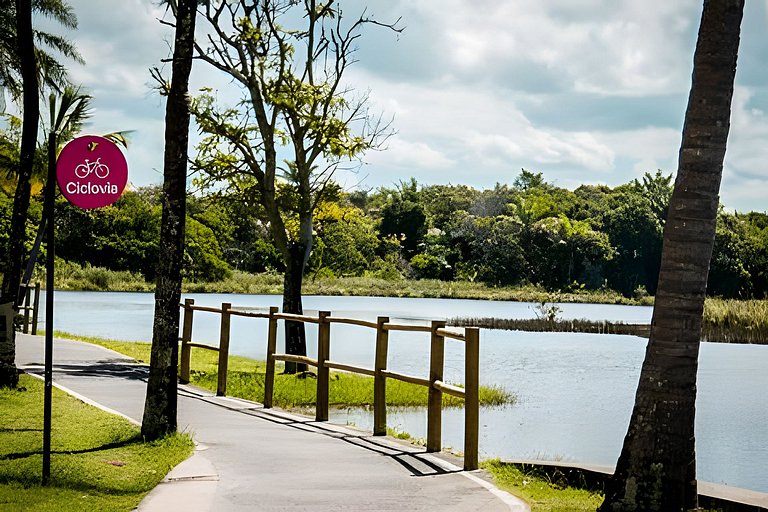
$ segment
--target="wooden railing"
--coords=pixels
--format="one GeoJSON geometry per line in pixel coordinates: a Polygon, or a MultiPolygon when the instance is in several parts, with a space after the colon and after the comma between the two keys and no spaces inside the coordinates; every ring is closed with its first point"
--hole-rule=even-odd
{"type": "Polygon", "coordinates": [[[184,311],[181,336],[180,381],[188,384],[190,377],[191,348],[200,348],[219,352],[217,395],[226,395],[227,379],[227,364],[230,334],[230,321],[232,316],[268,319],[264,408],[272,408],[273,402],[276,361],[301,363],[317,368],[316,421],[327,421],[329,416],[329,373],[331,369],[372,376],[374,380],[373,435],[386,435],[386,383],[388,378],[428,387],[427,424],[427,437],[426,448],[428,452],[439,452],[442,448],[442,393],[465,399],[464,470],[475,470],[478,466],[479,410],[479,329],[475,327],[464,328],[464,333],[446,329],[444,321],[432,321],[430,325],[403,325],[390,323],[389,318],[382,316],[375,322],[343,317],[333,317],[329,311],[320,311],[317,317],[313,316],[279,313],[277,307],[270,307],[268,313],[233,309],[231,304],[223,303],[220,308],[196,306],[193,299],[187,299],[181,306],[184,311]],[[388,340],[390,331],[422,332],[430,335],[430,358],[427,378],[398,373],[387,370],[388,340]],[[355,325],[375,330],[375,353],[372,369],[330,360],[331,332],[330,328],[333,323],[355,325]],[[317,358],[280,353],[276,353],[278,324],[280,320],[318,324],[317,358]],[[465,378],[464,388],[446,383],[443,379],[445,344],[447,338],[465,343],[465,378]],[[194,342],[192,338],[193,319],[195,311],[221,314],[219,346],[215,346],[194,342]]]}
{"type": "Polygon", "coordinates": [[[19,308],[19,312],[23,315],[22,332],[26,334],[30,332],[30,324],[31,326],[31,334],[36,335],[37,331],[39,312],[40,290],[40,282],[33,285],[26,283],[20,284],[23,291],[23,301],[19,308]]]}

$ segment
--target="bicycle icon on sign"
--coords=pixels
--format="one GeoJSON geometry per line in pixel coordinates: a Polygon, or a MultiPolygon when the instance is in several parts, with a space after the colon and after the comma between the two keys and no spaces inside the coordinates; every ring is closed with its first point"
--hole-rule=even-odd
{"type": "Polygon", "coordinates": [[[110,171],[108,165],[100,163],[100,158],[97,158],[97,161],[91,162],[85,158],[85,162],[75,167],[74,172],[77,177],[83,179],[93,173],[99,178],[103,179],[107,177],[110,171]]]}

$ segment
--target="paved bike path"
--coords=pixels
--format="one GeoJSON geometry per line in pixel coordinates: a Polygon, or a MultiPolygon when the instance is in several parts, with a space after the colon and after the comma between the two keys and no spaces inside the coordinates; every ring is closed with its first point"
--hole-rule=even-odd
{"type": "MultiPolygon", "coordinates": [[[[478,477],[418,448],[356,430],[274,410],[266,410],[256,403],[225,397],[217,397],[193,387],[179,386],[179,429],[193,433],[198,449],[192,457],[178,466],[139,506],[139,512],[155,512],[171,510],[200,511],[399,511],[529,511],[523,502],[497,489],[478,477]]],[[[54,352],[54,383],[76,394],[139,423],[142,417],[148,369],[124,356],[98,346],[56,338],[54,352]]],[[[30,373],[43,374],[43,337],[17,334],[17,365],[30,373]]]]}

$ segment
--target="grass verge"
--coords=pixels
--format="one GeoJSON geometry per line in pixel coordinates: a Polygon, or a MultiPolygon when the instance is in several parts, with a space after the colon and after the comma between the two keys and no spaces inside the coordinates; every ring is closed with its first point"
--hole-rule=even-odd
{"type": "Polygon", "coordinates": [[[138,428],[124,419],[87,405],[57,389],[53,389],[52,446],[50,486],[40,486],[42,471],[42,432],[43,382],[33,377],[21,374],[20,390],[0,390],[0,493],[0,511],[33,511],[37,512],[70,511],[129,511],[134,509],[145,495],[160,482],[171,468],[188,457],[194,447],[188,434],[176,434],[155,442],[143,443],[138,428]]]}
{"type": "MultiPolygon", "coordinates": [[[[264,397],[265,362],[239,356],[229,356],[227,395],[262,402],[264,397]]],[[[330,377],[329,401],[332,406],[369,406],[373,404],[373,379],[367,376],[331,371],[330,377]]],[[[316,381],[312,374],[289,375],[277,373],[273,401],[276,406],[284,408],[298,408],[314,405],[316,398],[316,381]]],[[[200,349],[192,349],[190,383],[212,391],[216,390],[218,379],[218,353],[200,349]]],[[[143,342],[126,342],[74,335],[69,333],[55,332],[56,337],[82,341],[99,345],[124,354],[141,362],[149,362],[151,344],[143,342]]],[[[414,407],[427,405],[427,388],[390,379],[387,383],[387,404],[391,406],[414,407]]],[[[498,386],[480,386],[480,406],[501,406],[513,404],[517,398],[512,393],[498,386]]],[[[444,393],[443,404],[447,407],[463,407],[463,400],[444,393]]]]}
{"type": "Polygon", "coordinates": [[[604,499],[603,494],[598,489],[583,482],[576,484],[569,482],[567,476],[561,473],[544,471],[540,467],[527,465],[506,463],[497,459],[481,462],[481,468],[489,471],[498,487],[524,500],[531,506],[532,512],[594,512],[604,499]]]}

